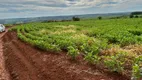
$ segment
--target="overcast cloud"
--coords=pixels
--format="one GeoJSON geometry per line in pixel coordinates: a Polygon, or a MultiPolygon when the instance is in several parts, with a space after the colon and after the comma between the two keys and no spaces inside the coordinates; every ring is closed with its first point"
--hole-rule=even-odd
{"type": "Polygon", "coordinates": [[[28,17],[46,16],[52,16],[65,15],[82,14],[86,14],[103,13],[120,12],[138,11],[141,11],[142,9],[142,0],[0,0],[0,18],[11,18],[28,17]]]}

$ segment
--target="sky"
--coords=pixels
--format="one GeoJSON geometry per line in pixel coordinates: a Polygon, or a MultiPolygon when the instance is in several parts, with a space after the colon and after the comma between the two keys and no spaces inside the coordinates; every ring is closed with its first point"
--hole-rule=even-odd
{"type": "Polygon", "coordinates": [[[70,15],[87,14],[107,13],[125,12],[138,11],[142,11],[142,0],[0,0],[0,19],[11,18],[23,18],[32,17],[49,16],[55,16],[70,15]]]}

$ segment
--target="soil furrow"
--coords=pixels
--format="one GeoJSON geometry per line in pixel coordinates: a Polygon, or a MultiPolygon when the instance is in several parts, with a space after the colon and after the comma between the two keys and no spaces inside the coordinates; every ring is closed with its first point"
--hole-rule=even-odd
{"type": "MultiPolygon", "coordinates": [[[[22,52],[16,46],[15,47],[13,43],[11,44],[11,46],[9,46],[9,47],[12,51],[11,50],[12,53],[10,57],[13,55],[14,57],[17,62],[16,62],[17,64],[15,64],[15,68],[18,68],[19,65],[19,68],[24,67],[25,66],[25,68],[27,68],[27,70],[24,70],[24,71],[27,71],[27,75],[24,76],[29,76],[29,79],[31,79],[34,80],[37,79],[37,75],[35,71],[36,71],[36,69],[35,70],[33,65],[29,63],[29,61],[21,54],[22,52]],[[20,66],[22,64],[23,66],[20,66]],[[28,74],[30,74],[30,75],[28,75],[28,74]],[[31,75],[33,76],[31,77],[31,75]],[[29,72],[31,72],[29,73],[29,72]]],[[[25,79],[20,79],[20,80],[25,80],[25,79]]],[[[20,74],[21,76],[22,74],[20,74]]],[[[23,69],[25,69],[23,68],[23,69]]],[[[16,71],[16,70],[15,70],[16,71]]],[[[23,70],[22,70],[23,71],[23,70]]]]}

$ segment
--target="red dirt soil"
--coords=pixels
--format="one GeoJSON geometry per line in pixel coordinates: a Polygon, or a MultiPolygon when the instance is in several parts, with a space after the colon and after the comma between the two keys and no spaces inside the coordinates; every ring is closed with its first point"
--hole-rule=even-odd
{"type": "Polygon", "coordinates": [[[7,71],[5,69],[5,63],[4,59],[5,61],[3,54],[3,45],[2,38],[5,34],[7,32],[7,28],[5,32],[1,32],[0,35],[0,80],[9,80],[9,76],[7,71]]]}
{"type": "Polygon", "coordinates": [[[6,64],[6,68],[10,75],[10,79],[13,80],[128,80],[128,79],[120,75],[113,73],[105,73],[105,72],[87,64],[87,62],[85,62],[81,56],[79,57],[78,57],[77,61],[73,61],[67,54],[66,56],[66,52],[56,53],[52,52],[48,52],[42,51],[28,44],[23,42],[17,38],[17,36],[16,32],[7,32],[7,34],[3,37],[4,45],[4,54],[6,61],[5,59],[6,64]]]}

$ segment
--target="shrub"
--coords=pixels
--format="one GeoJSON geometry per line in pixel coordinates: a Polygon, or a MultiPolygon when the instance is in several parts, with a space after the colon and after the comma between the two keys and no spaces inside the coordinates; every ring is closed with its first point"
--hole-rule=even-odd
{"type": "Polygon", "coordinates": [[[99,16],[98,19],[101,20],[102,18],[103,17],[99,16]]]}
{"type": "Polygon", "coordinates": [[[72,20],[75,21],[80,21],[80,18],[76,17],[73,17],[72,20]]]}
{"type": "Polygon", "coordinates": [[[131,18],[134,18],[134,16],[132,15],[128,16],[131,18]]]}
{"type": "Polygon", "coordinates": [[[140,17],[136,15],[135,18],[139,18],[140,17]]]}

